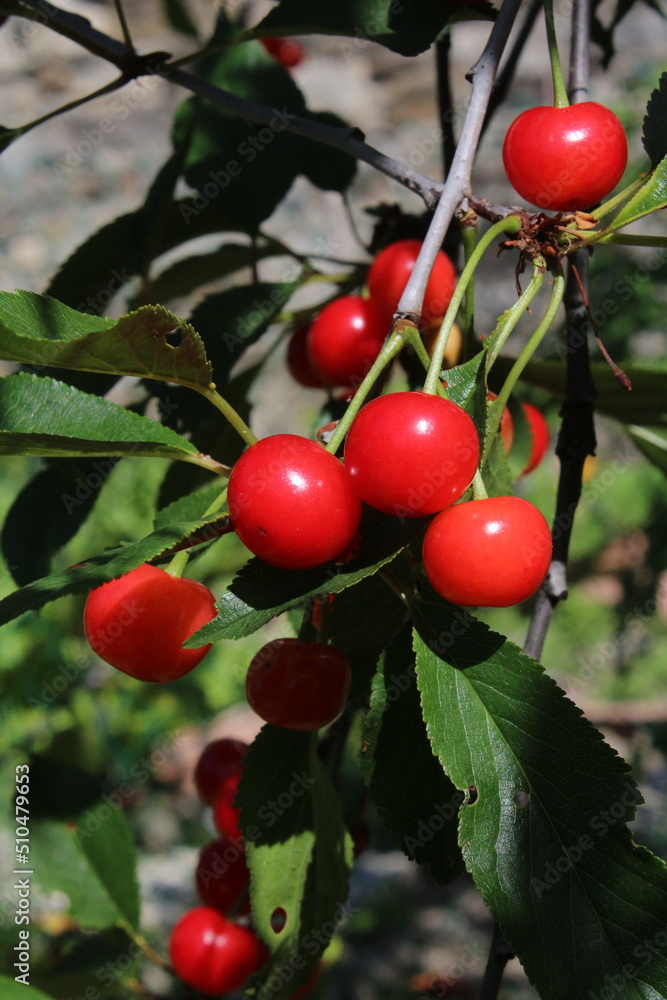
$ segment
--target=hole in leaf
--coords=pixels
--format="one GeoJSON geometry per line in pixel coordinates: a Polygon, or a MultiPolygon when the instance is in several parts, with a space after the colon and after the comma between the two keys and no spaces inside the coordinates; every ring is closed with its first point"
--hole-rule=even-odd
{"type": "Polygon", "coordinates": [[[177,348],[181,345],[183,338],[182,332],[180,328],[173,329],[165,334],[165,340],[167,344],[173,348],[177,348]]]}
{"type": "Polygon", "coordinates": [[[277,934],[281,933],[285,926],[287,919],[286,911],[281,907],[277,907],[271,915],[270,922],[272,930],[277,934]]]}
{"type": "Polygon", "coordinates": [[[529,798],[527,793],[522,790],[520,790],[514,793],[513,800],[514,804],[519,808],[524,808],[528,803],[529,798]]]}
{"type": "Polygon", "coordinates": [[[478,792],[476,786],[470,785],[466,791],[465,795],[464,804],[469,806],[474,805],[477,801],[479,797],[478,792]]]}

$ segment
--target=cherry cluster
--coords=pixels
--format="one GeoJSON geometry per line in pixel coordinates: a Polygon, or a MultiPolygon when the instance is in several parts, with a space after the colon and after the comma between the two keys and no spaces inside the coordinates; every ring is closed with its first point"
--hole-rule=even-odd
{"type": "MultiPolygon", "coordinates": [[[[238,811],[233,804],[248,745],[239,740],[222,738],[209,743],[204,749],[196,765],[194,776],[196,786],[202,801],[211,807],[219,838],[208,843],[201,849],[195,874],[196,889],[203,905],[188,910],[173,927],[169,943],[169,955],[174,971],[182,981],[209,997],[237,990],[265,964],[269,956],[268,948],[257,936],[249,923],[250,905],[248,897],[250,874],[246,861],[242,835],[238,827],[238,811]]],[[[317,970],[312,979],[289,999],[294,1000],[306,996],[314,984],[317,970]]]]}
{"type": "MultiPolygon", "coordinates": [[[[332,387],[350,393],[357,387],[374,362],[382,347],[405,285],[414,267],[421,248],[421,240],[405,239],[391,243],[378,253],[369,268],[366,280],[367,295],[345,295],[332,300],[318,314],[313,321],[299,324],[293,332],[288,346],[287,363],[293,378],[307,387],[332,387]]],[[[452,297],[456,283],[456,270],[450,258],[441,250],[437,255],[424,295],[421,323],[426,336],[440,325],[452,297]]]]}

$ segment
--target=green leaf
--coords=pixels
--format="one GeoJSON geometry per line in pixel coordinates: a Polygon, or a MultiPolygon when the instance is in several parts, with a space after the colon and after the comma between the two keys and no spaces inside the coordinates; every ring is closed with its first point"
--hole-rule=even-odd
{"type": "Polygon", "coordinates": [[[119,577],[139,565],[158,558],[194,535],[204,527],[219,520],[220,515],[212,515],[190,522],[173,523],[160,528],[139,541],[114,549],[106,551],[90,558],[83,564],[53,573],[12,593],[0,601],[0,626],[28,611],[35,610],[60,597],[87,592],[107,581],[119,577]]]}
{"type": "Polygon", "coordinates": [[[35,877],[44,893],[65,892],[69,901],[68,915],[82,927],[93,930],[99,930],[124,922],[136,928],[139,917],[139,897],[135,871],[136,859],[130,831],[124,813],[104,802],[99,802],[74,824],[63,824],[50,821],[35,824],[32,832],[31,857],[34,861],[35,877]]]}
{"type": "MultiPolygon", "coordinates": [[[[375,573],[336,595],[334,602],[327,609],[327,625],[332,643],[347,656],[352,672],[352,682],[349,701],[354,704],[366,704],[370,687],[380,655],[405,622],[407,611],[404,604],[379,573],[375,573]]],[[[401,581],[408,587],[412,584],[411,569],[404,560],[398,559],[392,566],[392,573],[397,576],[402,569],[401,581]]]]}
{"type": "Polygon", "coordinates": [[[408,56],[418,55],[430,46],[450,21],[472,16],[491,20],[495,13],[487,3],[474,10],[479,5],[460,5],[448,0],[435,3],[430,0],[413,0],[408,4],[397,4],[391,0],[281,0],[253,30],[255,37],[288,34],[331,34],[351,37],[355,42],[341,44],[342,53],[348,60],[366,49],[369,41],[381,44],[395,52],[408,56]]]}
{"type": "Polygon", "coordinates": [[[48,377],[22,373],[0,379],[0,455],[66,456],[77,455],[146,455],[190,461],[196,460],[198,453],[194,445],[167,427],[125,409],[118,405],[80,391],[48,377]]]}
{"type": "Polygon", "coordinates": [[[217,481],[192,492],[172,502],[158,511],[155,518],[154,527],[158,529],[179,521],[194,521],[203,517],[210,506],[219,499],[224,488],[221,482],[217,481]]]}
{"type": "Polygon", "coordinates": [[[661,942],[667,922],[667,871],[664,864],[633,842],[628,826],[641,797],[626,765],[537,663],[520,652],[514,645],[470,616],[461,630],[455,607],[424,603],[418,619],[414,641],[424,717],[433,748],[455,785],[462,790],[475,787],[477,799],[462,808],[459,837],[464,859],[484,899],[543,1000],[569,1000],[573,997],[604,996],[611,983],[617,1000],[655,1000],[667,991],[667,959],[663,945],[650,949],[651,942],[661,942]]]}
{"type": "Polygon", "coordinates": [[[181,0],[162,0],[163,7],[168,23],[177,31],[190,37],[197,38],[198,33],[196,25],[191,18],[186,4],[181,0]]]}
{"type": "MultiPolygon", "coordinates": [[[[184,175],[187,182],[201,193],[202,198],[231,220],[241,232],[253,232],[272,212],[288,191],[301,168],[301,145],[285,133],[285,126],[294,114],[302,114],[305,110],[304,98],[291,75],[273,59],[260,43],[248,42],[241,45],[233,45],[218,54],[202,59],[197,71],[209,82],[246,99],[260,103],[273,109],[275,113],[267,125],[254,126],[210,101],[197,97],[188,98],[178,107],[174,120],[173,140],[176,146],[191,129],[192,139],[186,161],[184,175]]],[[[220,19],[213,39],[217,42],[230,41],[238,31],[220,19]]]]}
{"type": "Polygon", "coordinates": [[[416,681],[415,658],[411,646],[411,630],[408,626],[386,650],[374,682],[369,711],[365,721],[361,767],[379,815],[408,857],[428,866],[436,882],[447,883],[463,872],[463,862],[457,840],[458,815],[463,796],[445,774],[430,745],[422,717],[416,681]]]}
{"type": "Polygon", "coordinates": [[[248,347],[258,339],[284,308],[287,301],[299,286],[299,281],[281,283],[260,283],[234,287],[207,297],[196,307],[189,320],[203,339],[207,355],[213,366],[218,387],[222,388],[226,384],[232,368],[248,347]]]}
{"type": "Polygon", "coordinates": [[[667,154],[667,72],[664,72],[661,76],[658,86],[652,93],[647,104],[646,114],[643,124],[642,142],[651,162],[655,167],[667,154]]]}
{"type": "MultiPolygon", "coordinates": [[[[595,410],[625,423],[654,426],[667,424],[667,369],[638,362],[623,362],[623,369],[632,382],[632,391],[622,390],[612,375],[608,365],[603,362],[592,362],[591,369],[596,390],[595,410]]],[[[555,396],[563,397],[565,389],[565,367],[561,361],[528,362],[521,378],[529,384],[543,389],[555,396]]],[[[499,358],[495,366],[504,372],[509,371],[514,359],[499,358]]]]}
{"type": "Polygon", "coordinates": [[[0,153],[9,147],[13,142],[24,134],[25,127],[10,128],[0,125],[0,153]]]}
{"type": "MultiPolygon", "coordinates": [[[[284,250],[270,242],[260,244],[254,248],[249,245],[232,243],[226,243],[210,253],[202,254],[191,254],[169,266],[157,276],[151,280],[152,297],[158,302],[166,302],[190,294],[194,289],[220,279],[241,269],[251,267],[254,262],[273,256],[284,254],[284,250]]],[[[140,304],[138,295],[134,307],[140,304]]]]}
{"type": "Polygon", "coordinates": [[[248,843],[247,851],[251,874],[251,902],[254,928],[268,944],[272,954],[270,965],[259,981],[272,982],[272,995],[278,998],[289,996],[307,980],[345,910],[353,845],[344,825],[340,800],[317,753],[316,734],[296,732],[267,725],[261,731],[246,756],[237,801],[240,805],[240,825],[248,843]],[[271,928],[271,916],[278,909],[284,910],[286,917],[284,928],[278,933],[271,928]],[[273,988],[275,983],[280,985],[277,993],[273,988]]]}
{"type": "Polygon", "coordinates": [[[656,429],[652,429],[631,424],[627,429],[632,440],[649,461],[667,475],[667,432],[656,429]]]}
{"type": "Polygon", "coordinates": [[[615,231],[624,227],[653,212],[667,207],[667,157],[666,155],[652,171],[647,180],[639,190],[621,209],[611,224],[615,231]]]}
{"type": "Polygon", "coordinates": [[[35,365],[52,366],[119,375],[131,375],[179,383],[200,390],[211,386],[212,372],[201,339],[190,325],[161,306],[146,306],[115,321],[82,314],[49,296],[21,291],[14,293],[0,292],[0,357],[6,360],[35,365]]]}
{"type": "MultiPolygon", "coordinates": [[[[46,290],[49,295],[81,311],[98,315],[103,312],[113,295],[141,271],[141,263],[135,242],[136,221],[139,210],[119,217],[95,232],[73,252],[54,277],[46,290]]],[[[160,244],[154,249],[156,254],[162,254],[184,243],[202,236],[231,229],[230,222],[220,215],[214,202],[203,206],[199,198],[184,198],[171,204],[162,228],[160,244]]]]}
{"type": "Polygon", "coordinates": [[[48,468],[42,469],[20,490],[6,516],[0,536],[3,556],[15,582],[21,586],[49,573],[51,559],[76,533],[87,518],[100,495],[100,488],[115,466],[117,460],[111,456],[103,459],[85,458],[51,459],[48,468]]]}
{"type": "Polygon", "coordinates": [[[246,564],[217,604],[218,616],[192,636],[183,646],[188,648],[223,639],[236,639],[250,635],[278,615],[330,593],[338,593],[376,572],[379,567],[390,562],[401,548],[410,543],[424,527],[426,519],[412,519],[402,523],[398,518],[391,518],[368,510],[366,525],[362,529],[364,547],[359,558],[339,572],[331,564],[300,571],[279,569],[255,558],[246,564]]]}
{"type": "Polygon", "coordinates": [[[0,990],[4,1000],[53,1000],[52,996],[48,995],[35,987],[28,984],[24,985],[23,982],[18,982],[13,978],[11,978],[0,974],[0,990]]]}
{"type": "MultiPolygon", "coordinates": [[[[351,156],[324,144],[303,139],[303,148],[302,172],[314,185],[323,190],[344,192],[353,181],[357,171],[357,161],[351,156]]],[[[309,112],[308,118],[325,125],[341,128],[347,127],[347,123],[337,115],[329,112],[309,112]]]]}

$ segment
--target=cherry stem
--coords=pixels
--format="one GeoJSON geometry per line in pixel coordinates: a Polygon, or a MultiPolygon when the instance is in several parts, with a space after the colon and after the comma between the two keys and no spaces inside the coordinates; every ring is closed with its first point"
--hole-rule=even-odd
{"type": "Polygon", "coordinates": [[[563,74],[558,48],[554,21],[553,0],[544,0],[544,7],[546,28],[553,84],[554,92],[554,103],[556,108],[564,108],[569,106],[568,94],[563,74]]]}
{"type": "Polygon", "coordinates": [[[150,961],[167,972],[172,972],[170,964],[153,948],[142,934],[134,929],[134,927],[127,921],[121,919],[120,924],[131,939],[150,961]]]}
{"type": "Polygon", "coordinates": [[[396,330],[391,332],[377,357],[348,406],[345,413],[339,422],[325,449],[330,453],[335,454],[343,441],[353,420],[376,381],[386,367],[400,351],[403,347],[405,341],[404,334],[396,330]]]}
{"type": "Polygon", "coordinates": [[[502,413],[521,374],[551,326],[561,305],[565,289],[565,280],[563,274],[559,273],[554,277],[551,296],[544,316],[513,365],[497,398],[493,405],[492,416],[488,426],[483,461],[488,457],[489,449],[495,432],[499,425],[502,413]]]}
{"type": "MultiPolygon", "coordinates": [[[[474,275],[466,291],[464,306],[463,327],[463,338],[464,342],[463,361],[467,360],[475,354],[474,320],[474,275]]],[[[461,233],[466,265],[477,246],[478,236],[478,228],[476,223],[472,225],[465,225],[461,227],[461,233]]]]}
{"type": "Polygon", "coordinates": [[[439,394],[442,366],[448,338],[459,308],[475,270],[485,251],[500,233],[517,233],[521,227],[521,220],[518,215],[511,215],[501,220],[491,227],[479,240],[464,267],[442,323],[434,349],[423,389],[428,394],[439,394]]]}
{"type": "Polygon", "coordinates": [[[488,498],[488,494],[486,490],[480,470],[478,469],[476,472],[472,482],[473,496],[475,500],[488,498]]]}
{"type": "Polygon", "coordinates": [[[533,274],[528,285],[514,305],[499,318],[495,329],[486,342],[487,355],[486,368],[487,375],[500,353],[503,346],[541,287],[543,283],[546,271],[544,259],[539,257],[533,262],[533,274]]]}
{"type": "Polygon", "coordinates": [[[257,438],[233,407],[217,392],[212,384],[205,389],[199,389],[202,393],[222,414],[243,439],[246,444],[251,445],[257,443],[257,438]]]}

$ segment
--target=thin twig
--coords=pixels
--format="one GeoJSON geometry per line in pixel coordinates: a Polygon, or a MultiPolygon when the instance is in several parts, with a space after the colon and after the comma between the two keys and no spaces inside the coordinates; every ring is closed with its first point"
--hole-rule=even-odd
{"type": "Polygon", "coordinates": [[[259,125],[272,124],[287,132],[330,146],[366,163],[395,180],[422,198],[427,208],[434,209],[444,186],[368,145],[359,129],[334,127],[293,114],[286,109],[276,109],[240,97],[213,85],[193,73],[169,66],[168,53],[155,53],[143,56],[128,53],[124,44],[93,28],[87,19],[59,9],[45,0],[24,0],[25,12],[39,13],[42,20],[45,15],[49,27],[121,69],[128,81],[142,75],[156,75],[210,101],[251,123],[259,125]]]}
{"type": "Polygon", "coordinates": [[[539,659],[554,609],[559,602],[567,597],[566,567],[575,514],[581,496],[583,467],[587,456],[595,454],[596,442],[593,414],[595,388],[591,374],[587,332],[589,327],[588,311],[582,293],[586,285],[588,253],[580,250],[572,254],[565,293],[566,321],[565,341],[566,353],[566,390],[561,412],[562,421],[556,448],[560,466],[555,515],[552,529],[553,553],[551,565],[545,582],[539,592],[523,650],[532,658],[539,659]],[[575,277],[572,264],[578,270],[581,286],[575,277]]]}
{"type": "Polygon", "coordinates": [[[537,18],[543,7],[542,0],[531,0],[530,6],[522,22],[515,39],[505,61],[498,74],[493,87],[482,129],[483,135],[497,109],[504,101],[513,80],[517,65],[526,43],[531,34],[537,18]]]}
{"type": "Polygon", "coordinates": [[[574,104],[588,101],[590,70],[589,52],[590,48],[590,0],[574,0],[571,29],[570,50],[570,62],[568,84],[568,92],[570,103],[574,104]]]}
{"type": "Polygon", "coordinates": [[[505,940],[498,924],[495,922],[491,946],[480,991],[479,1000],[496,1000],[501,983],[504,971],[508,961],[513,958],[514,954],[505,940]]]}
{"type": "Polygon", "coordinates": [[[124,9],[122,4],[122,0],[114,0],[114,3],[121,27],[127,50],[133,57],[136,53],[127,22],[124,9]]]}
{"type": "Polygon", "coordinates": [[[454,158],[431,224],[422,245],[420,253],[397,308],[397,314],[411,318],[419,318],[425,289],[438,251],[441,246],[456,209],[464,195],[470,193],[470,180],[473,162],[499,61],[522,0],[504,0],[482,55],[469,74],[473,84],[471,96],[454,158]]]}

